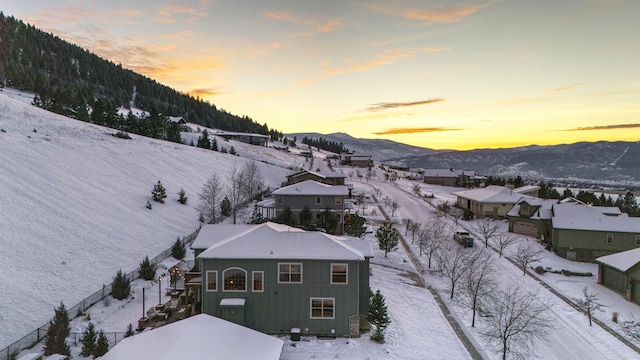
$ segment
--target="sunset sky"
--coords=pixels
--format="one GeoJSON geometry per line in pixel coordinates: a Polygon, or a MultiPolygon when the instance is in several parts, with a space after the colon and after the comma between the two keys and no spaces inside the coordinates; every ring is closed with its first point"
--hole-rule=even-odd
{"type": "Polygon", "coordinates": [[[13,16],[180,91],[194,94],[232,113],[246,116],[284,132],[345,132],[361,138],[385,138],[414,145],[438,149],[494,148],[604,140],[640,141],[640,0],[606,0],[366,1],[330,0],[290,1],[196,0],[192,1],[52,0],[47,1],[3,0],[0,8],[6,16],[13,16]]]}

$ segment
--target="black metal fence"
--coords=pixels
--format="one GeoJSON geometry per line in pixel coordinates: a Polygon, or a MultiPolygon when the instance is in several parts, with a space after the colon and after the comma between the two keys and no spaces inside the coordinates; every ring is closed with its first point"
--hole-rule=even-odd
{"type": "MultiPolygon", "coordinates": [[[[24,349],[30,348],[44,339],[49,323],[46,323],[0,351],[0,360],[7,360],[12,358],[24,349]]],[[[82,313],[96,303],[110,295],[111,284],[101,286],[102,288],[75,305],[67,309],[69,316],[73,318],[82,313]]],[[[124,332],[111,332],[105,333],[109,339],[110,346],[113,346],[124,337],[124,332]]],[[[155,265],[171,256],[171,247],[149,261],[155,265]]],[[[186,248],[194,241],[200,228],[182,239],[182,242],[186,248]]],[[[138,271],[137,269],[126,274],[126,278],[132,281],[138,277],[138,271]]],[[[71,333],[69,339],[77,343],[82,335],[77,333],[71,333]]]]}

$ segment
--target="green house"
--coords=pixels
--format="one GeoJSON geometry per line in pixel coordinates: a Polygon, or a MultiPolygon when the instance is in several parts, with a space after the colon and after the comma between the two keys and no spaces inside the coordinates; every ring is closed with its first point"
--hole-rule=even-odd
{"type": "Polygon", "coordinates": [[[640,247],[640,218],[629,217],[625,214],[620,213],[619,209],[607,207],[595,207],[586,205],[570,203],[552,205],[552,247],[559,256],[572,260],[593,262],[596,258],[640,247]]]}
{"type": "Polygon", "coordinates": [[[619,293],[628,300],[640,304],[640,247],[622,252],[597,258],[596,261],[598,264],[598,283],[603,285],[619,293]]]}
{"type": "Polygon", "coordinates": [[[222,318],[264,333],[277,334],[287,333],[296,327],[304,335],[335,336],[357,336],[366,324],[365,318],[368,312],[369,280],[369,259],[373,257],[371,243],[363,240],[334,236],[320,232],[312,232],[269,222],[261,225],[206,225],[200,231],[192,246],[196,254],[197,270],[200,274],[201,289],[198,293],[201,312],[222,318]]]}

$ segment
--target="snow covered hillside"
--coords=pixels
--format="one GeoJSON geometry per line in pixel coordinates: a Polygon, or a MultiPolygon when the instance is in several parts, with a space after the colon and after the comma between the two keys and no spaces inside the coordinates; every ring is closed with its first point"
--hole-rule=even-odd
{"type": "Polygon", "coordinates": [[[205,180],[215,172],[223,181],[232,167],[241,168],[248,157],[261,160],[257,163],[267,185],[273,188],[279,186],[288,172],[287,167],[300,163],[300,157],[270,149],[219,139],[227,147],[234,146],[240,157],[178,144],[132,135],[131,141],[113,137],[114,130],[56,115],[29,105],[29,98],[5,88],[0,94],[0,256],[3,266],[0,276],[0,325],[0,349],[45,323],[52,317],[54,308],[62,301],[69,307],[111,282],[118,269],[128,272],[136,269],[146,254],[151,258],[171,246],[178,236],[186,236],[198,228],[198,194],[205,180]],[[151,200],[151,191],[158,180],[165,186],[168,195],[165,204],[153,203],[152,211],[145,208],[146,201],[151,200]],[[189,198],[185,206],[176,200],[182,187],[189,198]]]}

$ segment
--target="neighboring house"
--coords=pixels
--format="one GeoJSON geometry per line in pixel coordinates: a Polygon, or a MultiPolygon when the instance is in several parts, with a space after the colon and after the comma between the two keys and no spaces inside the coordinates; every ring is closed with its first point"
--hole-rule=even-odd
{"type": "Polygon", "coordinates": [[[310,232],[284,225],[267,222],[261,225],[239,225],[234,233],[229,225],[204,225],[192,245],[196,253],[197,270],[200,274],[202,290],[195,301],[201,304],[201,311],[268,334],[278,334],[287,333],[294,328],[302,329],[302,334],[329,336],[358,336],[361,327],[366,326],[369,296],[369,259],[373,257],[371,243],[363,240],[335,236],[320,232],[310,232]]]}
{"type": "Polygon", "coordinates": [[[329,185],[345,185],[345,181],[346,175],[336,172],[315,172],[308,170],[302,170],[287,176],[287,181],[282,185],[285,186],[290,185],[301,182],[307,180],[312,180],[329,185]]]}
{"type": "Polygon", "coordinates": [[[553,204],[559,203],[559,199],[545,199],[526,197],[519,200],[507,214],[508,224],[508,231],[514,233],[532,236],[545,241],[550,241],[552,229],[552,222],[551,224],[552,214],[551,209],[553,204]]]}
{"type": "Polygon", "coordinates": [[[596,258],[640,247],[640,218],[629,217],[625,214],[608,207],[603,208],[573,203],[564,203],[552,205],[552,245],[555,252],[560,256],[572,260],[593,262],[596,258]]]}
{"type": "Polygon", "coordinates": [[[510,189],[506,187],[492,185],[484,188],[462,191],[451,193],[457,197],[457,206],[463,209],[472,211],[476,217],[483,217],[504,218],[514,205],[522,198],[534,198],[517,192],[520,188],[514,189],[510,189]]]}
{"type": "Polygon", "coordinates": [[[318,222],[327,210],[340,218],[337,227],[333,232],[341,235],[344,231],[344,217],[345,209],[344,200],[350,194],[346,185],[329,185],[310,180],[306,180],[301,182],[278,189],[272,192],[275,217],[280,216],[286,207],[290,209],[296,222],[300,222],[300,214],[306,206],[311,212],[313,220],[318,222]]]}
{"type": "Polygon", "coordinates": [[[346,153],[342,153],[340,156],[340,163],[343,165],[347,165],[359,167],[369,167],[373,165],[372,157],[371,155],[363,154],[346,153]]]}
{"type": "Polygon", "coordinates": [[[174,359],[201,359],[276,360],[281,357],[284,341],[279,339],[216,317],[204,314],[200,314],[148,331],[123,339],[99,359],[108,360],[132,359],[141,360],[174,359]]]}
{"type": "Polygon", "coordinates": [[[526,185],[515,189],[514,190],[521,194],[530,196],[534,197],[538,197],[539,195],[540,186],[534,185],[526,185]]]}
{"type": "Polygon", "coordinates": [[[598,283],[603,285],[619,293],[630,301],[640,304],[640,248],[629,250],[596,258],[595,260],[598,265],[598,283]]]}
{"type": "Polygon", "coordinates": [[[423,181],[426,183],[445,186],[470,188],[479,186],[486,178],[486,177],[478,175],[475,171],[465,170],[458,170],[451,168],[446,169],[425,169],[423,172],[423,181]]]}
{"type": "Polygon", "coordinates": [[[266,146],[268,145],[269,136],[261,134],[253,133],[248,133],[232,132],[220,130],[216,130],[211,134],[222,137],[227,140],[234,140],[242,142],[253,145],[266,146]]]}

